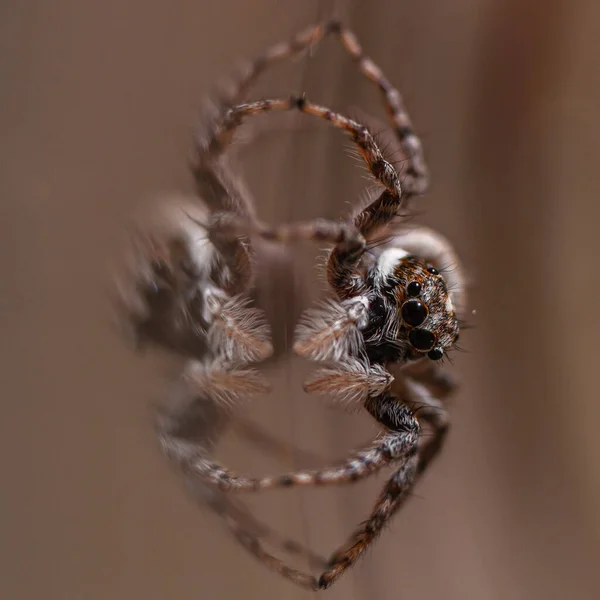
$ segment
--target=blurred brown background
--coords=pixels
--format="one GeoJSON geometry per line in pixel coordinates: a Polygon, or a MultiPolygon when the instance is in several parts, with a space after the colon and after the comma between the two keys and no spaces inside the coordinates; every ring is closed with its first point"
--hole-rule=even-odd
{"type": "MultiPolygon", "coordinates": [[[[159,397],[165,371],[158,356],[135,357],[111,327],[107,299],[110,261],[117,253],[128,216],[162,190],[191,189],[186,167],[191,125],[203,97],[235,63],[327,14],[331,3],[225,0],[58,2],[4,0],[0,6],[2,318],[1,519],[0,597],[13,599],[141,599],[300,598],[309,595],[268,572],[230,540],[213,514],[199,512],[159,452],[152,432],[150,404],[159,397]]],[[[353,599],[590,599],[600,597],[600,456],[597,348],[599,175],[597,161],[600,138],[600,5],[590,0],[404,1],[338,2],[335,9],[355,28],[365,48],[401,90],[425,146],[434,179],[421,218],[454,240],[472,278],[473,329],[461,336],[468,353],[456,356],[453,368],[464,382],[452,402],[453,428],[443,456],[368,557],[323,597],[353,599]]],[[[307,132],[270,134],[241,156],[262,216],[273,221],[342,214],[366,185],[337,134],[301,120],[307,132]]],[[[337,457],[375,431],[365,416],[344,414],[298,392],[297,366],[290,362],[275,374],[277,391],[247,413],[298,445],[337,457]]],[[[274,494],[254,501],[257,510],[305,542],[328,552],[365,516],[381,481],[335,490],[274,494]]],[[[359,78],[336,44],[327,40],[313,57],[279,67],[267,76],[254,96],[306,91],[311,98],[351,113],[383,115],[376,92],[359,78]]],[[[266,458],[248,460],[234,437],[224,445],[223,456],[235,466],[265,472],[290,467],[266,458]]],[[[313,268],[299,268],[300,284],[320,288],[313,268]]]]}

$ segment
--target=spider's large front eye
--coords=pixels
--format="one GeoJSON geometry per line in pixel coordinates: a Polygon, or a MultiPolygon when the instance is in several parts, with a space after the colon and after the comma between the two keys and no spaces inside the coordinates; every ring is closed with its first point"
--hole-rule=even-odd
{"type": "Polygon", "coordinates": [[[409,340],[412,346],[418,350],[422,351],[426,351],[431,350],[435,342],[435,337],[433,333],[427,330],[423,329],[415,329],[410,332],[409,336],[409,340]]]}
{"type": "Polygon", "coordinates": [[[411,326],[415,327],[421,325],[427,317],[428,311],[426,306],[418,300],[409,300],[402,305],[401,314],[404,322],[411,326]]]}

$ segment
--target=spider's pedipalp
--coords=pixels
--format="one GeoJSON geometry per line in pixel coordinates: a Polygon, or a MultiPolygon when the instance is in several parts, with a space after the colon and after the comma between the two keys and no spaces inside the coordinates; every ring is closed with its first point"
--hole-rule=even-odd
{"type": "Polygon", "coordinates": [[[242,363],[259,362],[269,357],[273,351],[270,328],[262,310],[250,306],[250,298],[238,297],[228,298],[226,302],[219,303],[214,312],[212,324],[208,333],[208,339],[214,354],[223,356],[224,360],[231,362],[238,361],[242,363]]]}
{"type": "Polygon", "coordinates": [[[346,357],[346,362],[337,362],[333,367],[320,369],[313,373],[304,384],[304,390],[308,393],[316,393],[331,396],[337,402],[345,404],[356,404],[365,402],[369,396],[375,397],[384,393],[392,385],[393,377],[382,365],[369,365],[363,361],[346,357]]]}
{"type": "Polygon", "coordinates": [[[368,298],[361,296],[339,303],[332,300],[324,302],[317,308],[308,309],[302,316],[296,329],[295,340],[293,348],[295,353],[309,359],[319,361],[329,360],[338,361],[344,357],[360,355],[362,348],[362,337],[359,331],[367,325],[368,298]]]}
{"type": "Polygon", "coordinates": [[[254,369],[242,369],[230,366],[220,361],[215,361],[211,363],[205,363],[197,361],[188,361],[182,376],[183,381],[198,394],[202,394],[218,404],[226,406],[232,406],[242,400],[247,400],[255,395],[269,393],[270,385],[261,373],[254,369]]]}

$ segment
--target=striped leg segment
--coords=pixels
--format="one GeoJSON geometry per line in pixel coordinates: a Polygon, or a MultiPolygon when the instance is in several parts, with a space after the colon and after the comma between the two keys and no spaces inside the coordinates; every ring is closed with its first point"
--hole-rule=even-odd
{"type": "MultiPolygon", "coordinates": [[[[364,53],[354,33],[338,21],[333,20],[311,26],[294,36],[291,40],[277,43],[246,64],[226,95],[221,101],[221,119],[225,108],[243,102],[249,90],[265,70],[277,63],[292,58],[317,43],[326,35],[333,34],[338,37],[343,47],[355,62],[360,73],[377,85],[381,92],[388,116],[408,161],[405,183],[407,193],[411,195],[423,193],[428,185],[428,171],[424,160],[421,142],[415,133],[399,92],[390,82],[379,67],[364,53]]],[[[218,122],[211,136],[204,136],[198,139],[198,150],[200,154],[223,152],[231,138],[218,136],[218,122]]]]}
{"type": "Polygon", "coordinates": [[[403,178],[403,186],[405,195],[410,196],[423,193],[428,187],[429,179],[428,170],[425,162],[421,143],[415,132],[399,92],[390,82],[379,67],[364,53],[354,33],[338,21],[331,21],[326,25],[327,33],[336,33],[344,48],[350,55],[355,62],[360,72],[376,85],[381,92],[388,116],[408,162],[407,168],[403,178]]]}
{"type": "MultiPolygon", "coordinates": [[[[404,459],[416,451],[418,440],[418,427],[410,431],[391,432],[385,435],[377,442],[370,447],[356,453],[338,465],[318,470],[304,470],[273,476],[254,478],[237,475],[210,459],[199,447],[190,458],[189,448],[185,454],[186,458],[183,466],[187,472],[196,474],[202,481],[223,491],[232,492],[254,491],[304,486],[315,486],[351,483],[367,477],[388,465],[404,459]]],[[[174,448],[180,446],[179,440],[173,439],[167,443],[174,448]]],[[[184,453],[171,451],[171,455],[184,455],[184,453]]]]}
{"type": "Polygon", "coordinates": [[[247,92],[265,70],[276,63],[292,57],[305,50],[322,39],[325,29],[323,25],[311,26],[297,35],[289,41],[275,44],[253,60],[249,61],[242,66],[241,71],[216,101],[208,101],[205,105],[205,113],[202,118],[201,126],[195,131],[195,152],[190,165],[200,194],[214,210],[225,210],[252,219],[256,217],[250,193],[239,176],[233,177],[225,154],[233,135],[223,135],[224,122],[231,107],[244,102],[247,92]]]}
{"type": "Polygon", "coordinates": [[[395,513],[401,501],[407,496],[407,492],[413,487],[417,458],[414,456],[399,468],[386,485],[383,492],[376,503],[369,518],[356,530],[347,543],[335,552],[330,559],[328,569],[322,573],[317,582],[317,589],[324,589],[329,587],[349,568],[353,566],[375,540],[395,513]]]}
{"type": "MultiPolygon", "coordinates": [[[[416,456],[412,456],[405,464],[401,466],[387,483],[383,492],[376,503],[369,518],[357,529],[347,542],[336,551],[327,562],[325,570],[317,577],[290,567],[267,551],[258,536],[240,527],[243,519],[236,518],[233,522],[234,533],[239,542],[269,568],[298,585],[311,590],[325,589],[331,586],[345,571],[353,566],[375,540],[387,523],[393,516],[400,504],[412,487],[415,474],[416,456]]],[[[320,557],[315,557],[310,553],[314,565],[321,562],[320,557]]]]}
{"type": "Polygon", "coordinates": [[[298,110],[303,113],[311,115],[329,122],[335,127],[340,129],[348,134],[356,145],[364,160],[367,167],[373,176],[391,193],[399,197],[401,193],[399,178],[395,168],[384,157],[371,134],[365,126],[328,108],[309,102],[306,98],[293,96],[287,99],[267,99],[245,104],[237,105],[228,110],[224,118],[220,131],[215,132],[213,144],[220,146],[225,146],[246,117],[263,114],[268,112],[298,110]]]}
{"type": "Polygon", "coordinates": [[[276,44],[261,55],[244,65],[240,74],[229,86],[228,90],[215,102],[206,102],[206,111],[201,124],[195,134],[195,153],[191,160],[191,168],[200,194],[214,211],[225,210],[253,220],[255,216],[254,204],[250,193],[239,176],[233,176],[225,153],[233,135],[223,135],[224,122],[231,107],[244,101],[247,92],[257,79],[269,66],[293,56],[306,49],[323,37],[324,26],[313,26],[298,34],[290,41],[276,44]]]}
{"type": "MultiPolygon", "coordinates": [[[[353,566],[374,541],[397,510],[401,502],[412,487],[415,475],[416,456],[413,456],[392,476],[375,505],[369,518],[359,527],[345,544],[335,551],[328,561],[319,578],[288,566],[280,559],[269,553],[262,542],[262,538],[267,538],[267,532],[262,536],[252,532],[252,526],[247,526],[245,515],[241,516],[225,504],[215,509],[222,512],[224,517],[229,523],[237,540],[266,566],[299,586],[312,590],[326,589],[332,585],[345,571],[353,566]]],[[[289,539],[280,544],[286,551],[307,557],[315,567],[323,563],[322,559],[292,542],[292,547],[289,539]]],[[[275,535],[270,542],[279,542],[275,535]]]]}

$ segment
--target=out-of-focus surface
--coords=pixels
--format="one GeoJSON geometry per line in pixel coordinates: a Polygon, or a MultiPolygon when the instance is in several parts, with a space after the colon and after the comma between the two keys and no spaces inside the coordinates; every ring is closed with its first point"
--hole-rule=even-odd
{"type": "MultiPolygon", "coordinates": [[[[203,97],[236,62],[314,21],[329,8],[316,2],[241,1],[99,2],[4,2],[0,10],[1,119],[2,361],[0,592],[3,598],[38,599],[299,598],[307,595],[266,570],[227,537],[215,516],[198,511],[160,454],[154,439],[149,406],[160,397],[164,368],[159,356],[135,357],[111,327],[107,305],[108,265],[116,254],[128,216],[162,190],[191,188],[185,165],[194,115],[203,97]]],[[[599,5],[591,1],[345,2],[339,7],[367,49],[401,91],[425,146],[434,179],[420,218],[453,239],[473,279],[471,306],[478,311],[460,342],[470,353],[457,355],[453,368],[464,382],[452,402],[453,428],[443,455],[369,555],[326,595],[330,598],[593,599],[600,593],[600,439],[596,432],[600,409],[596,383],[599,223],[597,158],[600,145],[599,5]]],[[[240,155],[263,217],[272,221],[339,215],[357,199],[364,183],[337,134],[301,120],[303,134],[269,134],[240,155]]],[[[342,414],[299,392],[298,367],[291,363],[276,374],[276,392],[247,412],[299,446],[337,457],[375,431],[364,416],[342,414]]],[[[256,509],[321,551],[330,551],[366,514],[382,480],[338,490],[275,494],[255,499],[256,509]]],[[[313,57],[276,68],[255,91],[255,97],[307,91],[311,98],[351,113],[383,115],[377,96],[333,42],[327,40],[313,57]]],[[[248,461],[235,438],[224,445],[224,457],[236,466],[264,472],[290,467],[267,459],[248,461]]],[[[298,268],[303,281],[319,290],[315,270],[298,268]]]]}

